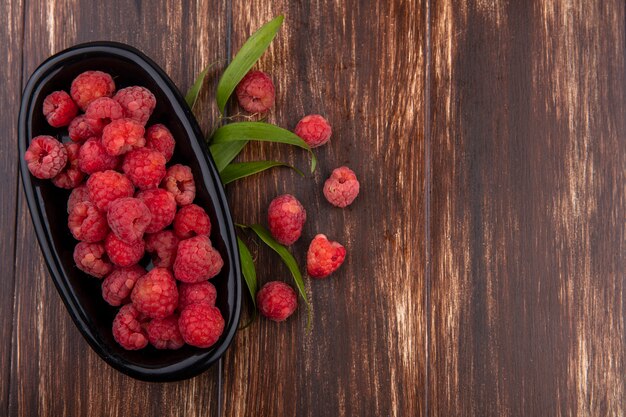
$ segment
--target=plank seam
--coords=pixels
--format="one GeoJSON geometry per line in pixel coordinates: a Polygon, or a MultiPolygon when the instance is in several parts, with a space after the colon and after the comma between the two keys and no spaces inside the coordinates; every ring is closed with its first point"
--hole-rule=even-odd
{"type": "Polygon", "coordinates": [[[424,168],[425,172],[424,185],[424,231],[425,253],[425,265],[424,272],[425,286],[424,301],[426,313],[425,359],[424,384],[424,404],[425,415],[429,416],[429,376],[430,360],[429,356],[431,323],[431,312],[430,303],[431,281],[430,219],[431,207],[431,184],[432,180],[431,173],[431,61],[431,23],[430,14],[431,0],[427,0],[425,14],[425,77],[424,100],[426,104],[424,107],[424,168]]]}

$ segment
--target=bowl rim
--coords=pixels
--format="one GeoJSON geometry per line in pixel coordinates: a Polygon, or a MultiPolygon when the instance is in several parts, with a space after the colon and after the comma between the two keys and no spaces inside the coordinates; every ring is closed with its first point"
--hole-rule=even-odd
{"type": "Polygon", "coordinates": [[[179,90],[170,78],[153,60],[137,49],[127,44],[109,41],[98,41],[78,44],[57,53],[45,60],[31,75],[22,93],[18,124],[18,144],[20,171],[24,191],[39,245],[55,286],[72,320],[90,346],[104,361],[117,370],[136,379],[155,382],[176,381],[191,378],[205,371],[222,357],[232,342],[238,327],[241,310],[241,271],[239,253],[234,225],[222,183],[212,157],[203,143],[203,135],[194,115],[179,90]],[[224,227],[221,236],[231,259],[231,263],[227,280],[233,280],[234,296],[234,304],[221,341],[209,351],[193,360],[181,361],[163,367],[147,367],[134,364],[108,351],[96,338],[88,320],[77,307],[80,303],[68,288],[72,286],[63,272],[65,269],[60,258],[51,248],[54,244],[43,226],[44,220],[43,208],[38,204],[34,189],[30,172],[22,156],[26,150],[30,139],[26,137],[29,110],[34,93],[38,88],[42,79],[55,71],[66,62],[86,53],[99,53],[120,58],[132,62],[146,72],[168,97],[173,111],[180,120],[189,137],[189,143],[203,173],[209,172],[209,178],[202,177],[209,190],[212,186],[218,198],[210,198],[216,213],[222,216],[224,227]]]}

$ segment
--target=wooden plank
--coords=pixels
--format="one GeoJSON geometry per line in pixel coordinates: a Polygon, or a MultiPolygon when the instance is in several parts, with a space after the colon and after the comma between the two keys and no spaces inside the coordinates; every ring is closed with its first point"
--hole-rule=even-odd
{"type": "MultiPolygon", "coordinates": [[[[304,114],[320,113],[328,117],[334,129],[331,143],[316,150],[320,166],[312,177],[302,178],[288,171],[266,173],[234,184],[229,188],[236,221],[265,223],[266,209],[272,198],[281,193],[292,193],[301,200],[309,214],[302,238],[291,248],[303,266],[307,247],[314,235],[322,232],[346,245],[349,257],[338,273],[321,282],[305,278],[315,312],[311,332],[306,332],[306,312],[302,304],[293,319],[279,325],[262,319],[239,333],[225,363],[225,414],[231,416],[255,415],[290,416],[416,416],[425,414],[425,308],[423,224],[424,143],[421,126],[424,116],[424,73],[425,19],[423,2],[252,2],[234,0],[232,7],[232,40],[233,54],[254,30],[283,11],[286,20],[268,53],[261,60],[259,68],[270,73],[277,87],[277,104],[269,120],[291,130],[304,114]],[[353,205],[345,210],[333,208],[325,200],[320,190],[332,169],[345,164],[354,169],[360,179],[362,192],[353,205]]],[[[306,153],[283,146],[253,143],[245,151],[243,160],[277,159],[291,162],[306,170],[308,159],[306,153]]],[[[268,249],[257,247],[259,281],[280,280],[290,282],[289,272],[268,249]]]]}
{"type": "Polygon", "coordinates": [[[625,279],[626,157],[624,116],[626,108],[624,1],[468,2],[450,0],[432,3],[432,297],[428,404],[431,415],[559,415],[576,416],[623,415],[626,398],[625,279]]]}
{"type": "Polygon", "coordinates": [[[3,275],[0,293],[0,339],[0,410],[8,414],[10,375],[11,340],[12,327],[14,279],[15,239],[18,173],[17,136],[16,122],[19,108],[21,90],[20,85],[22,66],[22,40],[23,4],[21,0],[9,0],[4,2],[3,12],[0,16],[0,45],[3,45],[3,63],[0,67],[0,79],[11,81],[16,88],[5,88],[0,98],[0,131],[4,132],[3,139],[0,143],[0,176],[3,180],[1,185],[2,197],[0,201],[0,226],[3,241],[0,247],[0,269],[3,275]]]}
{"type": "MultiPolygon", "coordinates": [[[[193,380],[179,383],[155,384],[139,382],[124,376],[106,365],[88,346],[72,323],[49,277],[38,249],[29,215],[22,196],[19,214],[16,276],[19,281],[15,295],[17,309],[13,334],[13,355],[10,415],[98,416],[163,415],[207,416],[216,414],[216,367],[193,380]]],[[[29,1],[26,7],[25,54],[24,76],[28,77],[40,62],[53,53],[80,42],[105,39],[126,42],[139,48],[160,64],[183,91],[191,84],[196,73],[209,62],[226,58],[226,2],[167,1],[159,3],[113,1],[101,2],[64,0],[53,2],[29,1]]],[[[204,117],[201,124],[209,125],[212,121],[204,117]]]]}

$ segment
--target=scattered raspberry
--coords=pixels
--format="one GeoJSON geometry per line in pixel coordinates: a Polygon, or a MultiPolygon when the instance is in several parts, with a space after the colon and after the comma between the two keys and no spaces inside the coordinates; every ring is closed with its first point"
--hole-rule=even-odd
{"type": "Polygon", "coordinates": [[[297,295],[291,286],[279,281],[273,281],[265,284],[257,294],[257,305],[261,314],[267,318],[274,321],[279,322],[283,321],[293,314],[297,307],[297,295]]]}
{"type": "Polygon", "coordinates": [[[78,108],[70,96],[64,91],[56,91],[45,97],[43,104],[43,113],[51,127],[60,127],[67,126],[78,113],[78,108]]]}
{"type": "Polygon", "coordinates": [[[299,121],[295,128],[294,133],[304,140],[311,148],[316,148],[328,142],[332,134],[332,130],[330,125],[326,119],[320,115],[315,114],[313,115],[308,115],[299,121]]]}
{"type": "Polygon", "coordinates": [[[131,197],[134,192],[134,188],[131,182],[123,175],[115,171],[107,170],[108,171],[96,172],[91,175],[87,181],[87,186],[89,190],[89,198],[96,206],[100,210],[107,211],[111,202],[124,197],[131,197]]]}
{"type": "Polygon", "coordinates": [[[134,120],[126,118],[113,121],[104,127],[102,134],[102,142],[107,152],[111,155],[121,155],[133,149],[139,148],[145,146],[145,140],[144,135],[145,131],[143,126],[134,120]]]}
{"type": "Polygon", "coordinates": [[[236,87],[236,93],[239,104],[243,109],[251,113],[265,113],[273,107],[275,98],[275,90],[274,85],[270,77],[265,73],[261,71],[249,71],[236,87]]]}
{"type": "Polygon", "coordinates": [[[155,124],[147,129],[145,134],[146,140],[146,147],[161,152],[168,163],[174,153],[175,143],[173,136],[167,127],[162,124],[155,124]]]}
{"type": "Polygon", "coordinates": [[[88,140],[80,147],[78,159],[78,166],[83,173],[92,174],[96,172],[108,170],[113,170],[119,165],[119,157],[109,155],[106,151],[99,138],[93,137],[88,140]]]}
{"type": "Polygon", "coordinates": [[[162,182],[161,186],[173,194],[178,205],[181,206],[191,204],[195,198],[196,191],[196,187],[191,169],[187,166],[177,164],[168,168],[165,176],[162,182]]]}
{"type": "Polygon", "coordinates": [[[25,153],[24,157],[28,167],[33,176],[42,179],[48,179],[53,177],[63,170],[67,162],[67,151],[63,144],[51,136],[45,135],[41,135],[32,139],[28,149],[25,153]]]}
{"type": "Polygon", "coordinates": [[[155,233],[160,231],[171,224],[176,214],[176,203],[173,195],[167,191],[162,189],[151,189],[137,193],[136,197],[143,202],[148,208],[151,214],[151,221],[145,231],[147,233],[155,233]]]}
{"type": "Polygon", "coordinates": [[[104,126],[100,124],[99,120],[93,120],[91,121],[83,115],[74,118],[69,125],[68,129],[68,133],[71,140],[75,142],[82,142],[86,140],[99,134],[102,130],[104,126]]]}
{"type": "Polygon", "coordinates": [[[173,227],[176,234],[180,239],[185,239],[199,235],[210,236],[211,226],[210,220],[204,209],[195,204],[191,204],[181,208],[176,214],[173,227]]]}
{"type": "Polygon", "coordinates": [[[117,268],[106,277],[102,284],[102,295],[104,300],[109,304],[113,306],[118,306],[130,302],[130,294],[137,280],[146,273],[145,269],[138,265],[134,265],[127,268],[117,268]]]}
{"type": "Polygon", "coordinates": [[[128,267],[136,264],[143,258],[145,247],[144,241],[140,239],[130,243],[127,243],[119,238],[113,233],[109,233],[106,237],[104,244],[105,245],[105,249],[111,262],[116,265],[122,267],[128,267]]]}
{"type": "Polygon", "coordinates": [[[112,78],[109,74],[99,71],[86,71],[77,76],[72,82],[70,91],[72,97],[78,106],[84,111],[85,111],[90,103],[101,97],[111,97],[115,90],[115,84],[112,78]]]}
{"type": "Polygon", "coordinates": [[[127,304],[120,309],[113,322],[112,330],[114,338],[125,350],[138,350],[147,346],[148,342],[148,338],[147,333],[144,328],[144,324],[147,320],[145,316],[138,311],[132,304],[127,304]]]}
{"type": "Polygon", "coordinates": [[[77,267],[84,272],[95,277],[102,278],[111,272],[113,268],[106,255],[104,245],[101,243],[96,243],[80,242],[75,247],[73,255],[73,258],[77,267]]]}
{"type": "Polygon", "coordinates": [[[121,119],[123,116],[123,111],[121,106],[117,102],[110,98],[106,97],[102,97],[95,100],[89,104],[86,110],[85,117],[91,125],[96,130],[96,134],[100,134],[102,132],[97,130],[100,126],[103,128],[110,123],[115,120],[121,119]]]}
{"type": "Polygon", "coordinates": [[[69,196],[67,206],[67,210],[68,214],[71,213],[74,208],[78,203],[83,202],[89,202],[89,192],[86,184],[83,184],[73,189],[69,196]]]}
{"type": "Polygon", "coordinates": [[[179,243],[173,269],[176,278],[181,281],[191,283],[211,279],[219,273],[224,263],[218,251],[212,247],[210,240],[207,236],[202,235],[183,240],[179,243]]]}
{"type": "Polygon", "coordinates": [[[204,303],[196,303],[188,306],[182,310],[178,323],[181,334],[185,342],[190,345],[202,348],[210,347],[216,343],[223,332],[225,323],[223,318],[219,309],[204,303]]]}
{"type": "Polygon", "coordinates": [[[98,210],[92,202],[86,201],[75,204],[68,217],[68,227],[76,240],[94,243],[102,240],[108,235],[109,231],[106,215],[98,210]]]}
{"type": "Polygon", "coordinates": [[[324,185],[323,192],[328,202],[337,207],[344,208],[352,203],[359,193],[360,184],[354,172],[347,167],[343,166],[335,169],[326,181],[324,185]]]}
{"type": "Polygon", "coordinates": [[[141,312],[152,318],[164,318],[172,314],[177,307],[178,297],[178,293],[176,283],[171,273],[168,269],[156,267],[147,273],[147,274],[138,279],[131,293],[131,299],[134,306],[141,312]]]}
{"type": "Polygon", "coordinates": [[[215,286],[211,283],[206,281],[195,283],[181,283],[178,288],[179,296],[178,309],[181,310],[189,305],[197,303],[205,303],[211,306],[215,306],[217,294],[215,286]]]}
{"type": "Polygon", "coordinates": [[[133,119],[142,125],[146,124],[156,105],[156,98],[148,89],[138,86],[134,86],[121,89],[112,98],[120,104],[124,111],[124,117],[133,119]]]}
{"type": "Polygon", "coordinates": [[[179,330],[178,325],[178,321],[179,317],[176,314],[162,319],[154,319],[149,322],[146,328],[150,342],[156,349],[168,349],[173,350],[181,348],[185,343],[179,330]]]}
{"type": "Polygon", "coordinates": [[[151,220],[151,214],[147,206],[140,199],[129,197],[124,197],[114,201],[109,205],[107,213],[107,220],[112,231],[118,238],[127,243],[131,243],[142,239],[145,231],[151,220]]]}
{"type": "Polygon", "coordinates": [[[54,177],[51,180],[54,185],[60,188],[70,189],[74,188],[80,184],[84,178],[84,174],[78,167],[78,160],[80,145],[75,143],[65,143],[64,146],[66,148],[67,158],[66,165],[62,171],[54,177]]]}
{"type": "Polygon", "coordinates": [[[322,278],[326,277],[339,268],[344,261],[346,254],[346,250],[342,245],[337,242],[329,241],[327,237],[323,234],[319,234],[312,240],[307,253],[307,271],[310,276],[314,278],[322,278]]]}
{"type": "Polygon", "coordinates": [[[179,240],[171,229],[152,234],[148,234],[145,239],[146,251],[151,254],[152,260],[155,267],[164,267],[168,268],[173,266],[178,246],[179,240]]]}
{"type": "Polygon", "coordinates": [[[304,224],[306,220],[306,211],[299,201],[293,195],[285,194],[274,198],[270,204],[268,211],[268,216],[269,228],[272,235],[278,242],[284,245],[290,245],[297,241],[301,235],[304,224]]]}
{"type": "Polygon", "coordinates": [[[166,163],[165,157],[158,151],[145,148],[141,148],[130,151],[125,155],[122,167],[124,172],[137,188],[143,190],[157,188],[165,175],[166,171],[165,163],[166,163]]]}

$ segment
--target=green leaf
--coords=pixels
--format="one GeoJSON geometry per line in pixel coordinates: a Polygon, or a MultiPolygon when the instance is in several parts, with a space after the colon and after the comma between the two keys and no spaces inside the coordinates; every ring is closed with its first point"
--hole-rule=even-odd
{"type": "Polygon", "coordinates": [[[295,259],[286,247],[278,243],[262,225],[255,224],[253,225],[247,226],[254,231],[264,243],[276,252],[281,258],[290,271],[300,294],[304,301],[307,307],[308,315],[307,328],[310,324],[311,320],[311,309],[308,300],[303,280],[297,263],[295,259]]]}
{"type": "Polygon", "coordinates": [[[234,141],[236,142],[231,142],[214,145],[209,145],[209,150],[215,162],[218,172],[222,172],[230,163],[241,151],[249,141],[234,141]]]}
{"type": "Polygon", "coordinates": [[[245,243],[238,237],[238,245],[242,270],[243,275],[249,291],[253,304],[256,309],[256,294],[258,289],[257,284],[256,272],[254,262],[250,252],[245,243]]]}
{"type": "Polygon", "coordinates": [[[252,175],[274,167],[282,166],[291,168],[302,176],[305,176],[300,170],[288,164],[277,161],[252,161],[254,162],[232,163],[230,164],[223,169],[220,174],[223,185],[225,185],[236,180],[252,175]]]}
{"type": "Polygon", "coordinates": [[[199,74],[194,83],[187,92],[186,97],[185,95],[185,100],[191,109],[193,110],[201,89],[203,85],[204,80],[209,70],[214,64],[210,64],[199,74]]]}
{"type": "Polygon", "coordinates": [[[219,127],[213,134],[211,142],[211,146],[219,145],[234,142],[253,140],[288,144],[300,147],[308,151],[311,156],[311,172],[314,172],[317,162],[315,156],[308,145],[298,136],[287,130],[271,124],[262,122],[236,122],[219,127]]]}
{"type": "Polygon", "coordinates": [[[284,15],[280,15],[264,25],[246,41],[230,64],[224,72],[218,84],[216,96],[217,104],[220,111],[223,115],[226,103],[238,84],[264,52],[274,38],[284,19],[284,15]]]}

